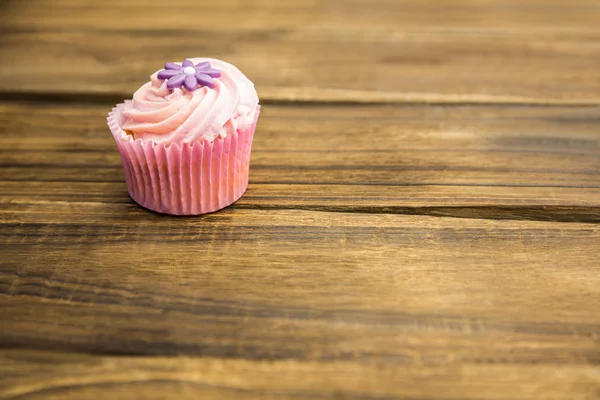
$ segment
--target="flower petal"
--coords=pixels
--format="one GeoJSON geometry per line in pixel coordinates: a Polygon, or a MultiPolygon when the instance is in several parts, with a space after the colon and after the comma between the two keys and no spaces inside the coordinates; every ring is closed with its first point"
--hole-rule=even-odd
{"type": "Polygon", "coordinates": [[[187,90],[191,92],[196,90],[198,86],[198,82],[196,77],[194,76],[187,76],[185,79],[184,85],[187,90]]]}
{"type": "Polygon", "coordinates": [[[173,90],[173,89],[181,87],[181,86],[184,82],[186,78],[186,74],[179,74],[170,78],[167,82],[167,88],[173,90]]]}
{"type": "Polygon", "coordinates": [[[206,61],[208,62],[202,62],[194,66],[195,69],[199,72],[201,72],[202,69],[209,68],[211,67],[210,62],[206,61]]]}
{"type": "Polygon", "coordinates": [[[183,61],[182,65],[184,68],[187,67],[192,67],[194,66],[193,62],[187,59],[183,61]]]}
{"type": "Polygon", "coordinates": [[[199,73],[195,75],[195,77],[199,84],[213,88],[215,84],[213,78],[208,75],[201,73],[199,73]]]}
{"type": "Polygon", "coordinates": [[[179,70],[162,70],[157,74],[158,79],[168,79],[176,75],[181,74],[181,71],[179,70]]]}
{"type": "Polygon", "coordinates": [[[214,68],[207,68],[200,71],[198,72],[200,72],[214,78],[217,78],[221,76],[221,72],[218,70],[214,68]]]}
{"type": "Polygon", "coordinates": [[[182,66],[172,62],[167,62],[165,65],[165,69],[170,70],[180,70],[183,68],[182,66]]]}

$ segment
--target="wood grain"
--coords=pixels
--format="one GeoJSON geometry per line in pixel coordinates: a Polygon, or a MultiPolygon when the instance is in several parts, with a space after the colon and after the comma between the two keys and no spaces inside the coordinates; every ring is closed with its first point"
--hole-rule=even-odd
{"type": "Polygon", "coordinates": [[[600,390],[600,318],[600,263],[597,258],[599,206],[597,109],[586,107],[553,107],[267,106],[262,115],[254,146],[250,191],[234,207],[200,218],[171,218],[145,211],[131,202],[126,194],[119,157],[104,120],[110,106],[26,103],[4,103],[0,108],[1,177],[0,184],[0,316],[0,344],[11,349],[2,353],[1,367],[21,376],[17,385],[9,373],[0,392],[5,398],[80,398],[141,396],[160,399],[174,392],[181,398],[312,398],[316,397],[453,399],[458,392],[462,398],[593,398],[600,390]],[[281,378],[282,384],[270,385],[268,376],[281,378]],[[227,370],[220,378],[211,372],[216,368],[227,370]],[[73,355],[69,352],[85,352],[96,356],[73,355]]]}
{"type": "MultiPolygon", "coordinates": [[[[311,211],[259,211],[230,209],[198,219],[166,218],[132,209],[121,215],[116,207],[102,207],[89,204],[57,203],[46,211],[42,207],[2,218],[2,238],[4,261],[0,275],[1,343],[12,346],[119,355],[202,356],[202,359],[90,359],[91,365],[83,370],[68,365],[51,373],[36,367],[32,371],[3,358],[4,367],[25,375],[25,382],[13,386],[7,381],[7,394],[42,390],[56,391],[56,397],[75,398],[85,392],[88,397],[106,390],[146,390],[136,384],[141,379],[163,393],[171,390],[173,380],[190,386],[191,393],[212,395],[213,390],[225,398],[231,389],[210,384],[211,380],[195,369],[208,372],[215,363],[225,362],[225,369],[235,371],[241,363],[244,371],[230,372],[222,379],[233,379],[233,386],[245,390],[258,390],[256,396],[275,394],[312,398],[309,387],[325,396],[340,390],[350,398],[409,396],[414,398],[455,398],[448,387],[461,393],[461,398],[480,398],[497,390],[502,381],[510,385],[490,398],[527,398],[532,392],[545,398],[592,398],[600,389],[598,362],[600,361],[598,310],[600,265],[595,248],[600,238],[597,225],[312,212],[311,211]],[[288,383],[280,387],[256,382],[251,370],[273,371],[288,383]],[[307,383],[304,377],[318,371],[326,377],[307,383]],[[112,366],[98,377],[94,363],[112,366]],[[440,383],[425,389],[423,382],[430,379],[440,383]],[[208,389],[194,381],[209,379],[208,389]],[[217,361],[215,358],[247,361],[217,361]]],[[[68,363],[69,355],[52,356],[68,363]]]]}
{"type": "Polygon", "coordinates": [[[159,1],[0,0],[0,399],[443,399],[600,399],[600,71],[600,4],[595,0],[507,0],[370,0],[223,0],[209,5],[195,0],[159,1]],[[105,122],[110,107],[126,98],[166,61],[192,55],[214,56],[233,62],[255,82],[264,106],[253,148],[249,191],[235,205],[212,215],[186,218],[167,217],[139,208],[127,195],[119,155],[105,122]]]}
{"type": "Polygon", "coordinates": [[[210,17],[206,16],[204,4],[193,1],[147,5],[145,1],[101,2],[92,6],[86,1],[8,1],[0,20],[3,30],[0,40],[0,51],[3,55],[0,84],[4,94],[24,93],[33,99],[52,92],[75,97],[125,98],[146,81],[149,75],[162,67],[165,61],[203,55],[225,59],[235,64],[255,82],[262,99],[268,101],[471,103],[600,105],[600,74],[597,65],[600,54],[600,7],[596,1],[549,2],[515,0],[499,4],[492,1],[456,1],[444,6],[438,1],[370,1],[368,7],[355,0],[264,2],[226,1],[211,5],[210,17]],[[39,72],[38,65],[44,65],[44,73],[39,72]]]}
{"type": "Polygon", "coordinates": [[[194,0],[180,0],[169,4],[157,1],[135,0],[110,1],[90,3],[85,0],[30,0],[26,3],[9,0],[4,2],[3,21],[7,30],[40,29],[66,30],[70,28],[85,30],[118,30],[131,31],[147,29],[160,33],[164,30],[193,30],[200,31],[205,28],[223,30],[251,29],[301,27],[309,25],[326,26],[341,30],[352,28],[372,31],[377,27],[393,28],[398,26],[412,30],[466,31],[475,29],[479,31],[571,33],[577,34],[600,30],[593,18],[600,8],[596,0],[575,0],[567,4],[560,0],[509,0],[499,3],[493,0],[455,0],[441,3],[437,0],[374,0],[367,4],[361,0],[289,0],[285,2],[274,0],[260,0],[250,4],[242,0],[224,0],[207,6],[194,0]]]}
{"type": "MultiPolygon", "coordinates": [[[[597,108],[483,107],[336,106],[332,107],[268,106],[263,112],[254,145],[249,191],[234,207],[241,208],[382,212],[460,216],[597,222],[600,197],[600,138],[598,134],[598,112],[597,108]]],[[[59,201],[131,204],[125,189],[119,155],[105,125],[105,118],[110,106],[86,105],[46,105],[23,103],[5,103],[0,106],[1,159],[0,194],[5,202],[30,208],[59,201]]]]}
{"type": "Polygon", "coordinates": [[[598,395],[597,374],[593,367],[578,365],[567,365],[556,367],[522,364],[472,364],[459,367],[451,363],[440,366],[419,366],[372,364],[348,361],[335,361],[320,363],[287,360],[250,362],[245,360],[183,357],[142,359],[131,357],[108,357],[28,351],[2,351],[0,355],[0,369],[9,376],[17,370],[21,373],[13,377],[23,383],[15,388],[0,388],[0,394],[12,398],[76,399],[81,400],[102,398],[121,399],[134,392],[144,399],[163,399],[167,398],[190,399],[204,398],[219,399],[319,399],[323,398],[368,399],[456,399],[455,394],[460,393],[462,399],[504,399],[507,392],[515,394],[510,398],[519,399],[543,398],[548,399],[592,399],[598,395]],[[313,373],[317,369],[324,373],[317,375],[313,373]],[[289,376],[296,376],[301,379],[293,380],[289,376]]]}

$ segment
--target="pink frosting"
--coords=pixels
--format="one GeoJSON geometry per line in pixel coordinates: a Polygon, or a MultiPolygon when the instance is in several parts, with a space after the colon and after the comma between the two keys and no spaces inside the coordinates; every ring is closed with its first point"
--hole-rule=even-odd
{"type": "Polygon", "coordinates": [[[127,102],[123,112],[127,119],[121,128],[132,132],[136,138],[169,144],[174,143],[186,143],[205,140],[212,141],[218,137],[225,137],[233,134],[238,130],[248,129],[254,121],[258,106],[258,97],[253,83],[234,66],[221,60],[206,58],[193,58],[194,65],[208,60],[213,67],[221,71],[221,77],[216,79],[215,88],[202,87],[192,92],[179,88],[172,90],[167,89],[166,82],[157,78],[158,71],[151,76],[151,80],[136,91],[131,102],[127,102]]]}

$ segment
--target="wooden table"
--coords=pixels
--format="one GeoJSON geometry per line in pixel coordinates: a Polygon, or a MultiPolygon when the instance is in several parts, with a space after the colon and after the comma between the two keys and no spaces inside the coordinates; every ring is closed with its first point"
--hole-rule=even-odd
{"type": "Polygon", "coordinates": [[[0,399],[599,399],[600,393],[600,3],[596,0],[513,0],[497,1],[373,0],[163,1],[5,0],[0,3],[0,263],[0,399]],[[182,218],[163,216],[139,208],[127,195],[119,155],[105,122],[110,107],[130,96],[162,63],[195,56],[209,56],[232,61],[256,83],[263,109],[253,148],[249,190],[236,205],[209,216],[182,218]]]}

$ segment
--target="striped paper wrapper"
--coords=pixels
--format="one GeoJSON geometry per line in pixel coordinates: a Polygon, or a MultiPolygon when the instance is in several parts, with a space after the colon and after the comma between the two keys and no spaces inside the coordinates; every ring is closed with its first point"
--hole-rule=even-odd
{"type": "Polygon", "coordinates": [[[213,212],[228,206],[238,200],[244,193],[248,187],[249,166],[252,141],[260,109],[257,110],[255,122],[247,130],[238,130],[235,134],[209,142],[205,140],[180,144],[175,143],[168,145],[133,138],[120,129],[126,119],[122,112],[124,104],[118,104],[108,116],[108,124],[114,137],[120,152],[128,191],[132,199],[141,206],[156,212],[177,215],[197,215],[213,212]]]}

